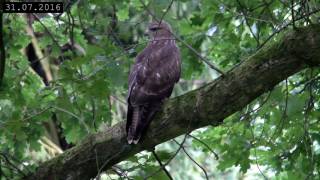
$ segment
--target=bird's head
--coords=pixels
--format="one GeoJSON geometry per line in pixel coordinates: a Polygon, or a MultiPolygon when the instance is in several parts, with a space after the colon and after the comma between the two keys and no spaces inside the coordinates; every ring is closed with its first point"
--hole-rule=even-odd
{"type": "Polygon", "coordinates": [[[148,27],[148,31],[147,32],[149,36],[153,39],[168,38],[169,38],[173,35],[170,34],[172,33],[171,26],[169,24],[162,20],[161,22],[155,21],[151,22],[148,27]]]}

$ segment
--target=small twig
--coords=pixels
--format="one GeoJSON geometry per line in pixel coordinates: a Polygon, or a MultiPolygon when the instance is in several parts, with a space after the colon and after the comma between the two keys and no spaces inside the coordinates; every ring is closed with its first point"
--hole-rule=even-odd
{"type": "Polygon", "coordinates": [[[161,22],[170,9],[172,5],[174,0],[171,0],[171,1],[166,10],[163,14],[161,18],[160,19],[160,24],[161,22]]]}
{"type": "MultiPolygon", "coordinates": [[[[183,145],[186,139],[187,135],[185,135],[184,138],[179,147],[176,151],[174,155],[163,165],[166,166],[175,158],[182,148],[183,145]]],[[[145,180],[153,176],[158,173],[163,169],[161,168],[159,168],[159,169],[147,176],[143,178],[145,180]]]]}
{"type": "Polygon", "coordinates": [[[51,106],[51,108],[52,108],[65,113],[68,114],[73,117],[79,120],[79,122],[81,122],[86,129],[87,132],[90,132],[90,130],[86,123],[84,122],[83,118],[82,118],[71,112],[65,109],[60,108],[55,106],[51,106]]]}
{"type": "MultiPolygon", "coordinates": [[[[304,142],[303,140],[304,144],[306,153],[308,159],[311,158],[312,168],[312,169],[308,174],[306,179],[310,179],[310,175],[311,177],[313,174],[314,169],[315,165],[314,158],[314,154],[312,148],[312,144],[313,140],[309,132],[310,125],[309,118],[311,112],[314,106],[314,100],[313,89],[313,85],[312,83],[308,85],[309,97],[310,98],[306,101],[304,113],[304,142]]],[[[311,69],[310,74],[310,79],[313,77],[311,77],[313,74],[313,69],[311,69]]]]}
{"type": "MultiPolygon", "coordinates": [[[[258,49],[258,50],[262,48],[269,40],[277,34],[281,32],[281,31],[285,29],[291,24],[292,24],[292,21],[289,21],[291,22],[285,24],[279,28],[279,29],[275,31],[262,43],[258,49]]],[[[295,22],[296,21],[303,19],[307,16],[309,16],[313,14],[315,14],[319,12],[320,12],[320,9],[317,9],[309,13],[304,15],[305,16],[301,16],[297,18],[295,18],[295,22]]]]}
{"type": "Polygon", "coordinates": [[[261,104],[260,102],[260,106],[255,109],[253,109],[249,111],[242,115],[241,115],[240,119],[244,118],[248,116],[252,113],[259,111],[269,99],[271,95],[272,91],[269,91],[268,95],[267,96],[262,102],[261,104]]]}
{"type": "Polygon", "coordinates": [[[48,107],[44,109],[38,112],[37,112],[34,114],[23,119],[22,121],[26,121],[30,119],[43,113],[52,108],[50,107],[48,107]]]}
{"type": "Polygon", "coordinates": [[[112,159],[114,157],[118,156],[121,152],[120,150],[118,153],[114,154],[115,155],[111,157],[104,162],[98,171],[97,176],[95,177],[99,177],[102,171],[105,167],[112,159]]]}
{"type": "Polygon", "coordinates": [[[288,118],[287,117],[287,110],[288,104],[289,94],[288,83],[288,79],[285,80],[286,91],[285,96],[286,94],[285,101],[285,106],[283,111],[282,116],[277,127],[278,127],[276,131],[275,131],[271,137],[272,140],[276,134],[277,130],[279,134],[281,133],[284,125],[284,119],[288,118]]]}
{"type": "Polygon", "coordinates": [[[151,15],[154,20],[158,21],[156,16],[152,13],[143,1],[144,0],[139,0],[143,7],[147,12],[150,16],[151,15]]]}
{"type": "Polygon", "coordinates": [[[123,179],[122,175],[123,176],[121,172],[118,172],[116,168],[112,167],[111,166],[111,170],[118,175],[121,180],[123,179]]]}
{"type": "Polygon", "coordinates": [[[26,177],[26,174],[17,166],[9,160],[9,159],[5,154],[1,153],[0,154],[8,164],[9,165],[15,169],[20,174],[24,177],[26,177]]]}
{"type": "MultiPolygon", "coordinates": [[[[302,0],[300,3],[302,13],[301,11],[301,14],[305,14],[306,13],[307,13],[307,15],[310,10],[309,4],[308,1],[310,0],[302,0]]],[[[305,18],[305,20],[308,25],[311,24],[310,18],[308,14],[305,18]]]]}
{"type": "Polygon", "coordinates": [[[123,176],[124,177],[128,180],[132,180],[132,178],[128,177],[126,171],[127,170],[124,170],[121,168],[115,165],[111,167],[111,169],[120,176],[121,180],[123,176]],[[119,169],[120,172],[118,172],[119,169]]]}
{"type": "Polygon", "coordinates": [[[48,34],[52,40],[56,45],[59,49],[62,56],[61,56],[64,62],[64,60],[65,60],[63,55],[62,55],[63,53],[58,41],[57,41],[51,32],[45,24],[43,24],[43,23],[37,15],[33,13],[34,14],[32,14],[34,18],[38,21],[48,34]]]}
{"type": "Polygon", "coordinates": [[[218,154],[212,150],[213,149],[209,147],[209,145],[204,142],[200,139],[190,134],[188,136],[194,139],[199,142],[203,145],[214,155],[216,160],[220,159],[219,158],[218,154]]]}
{"type": "MultiPolygon", "coordinates": [[[[208,175],[204,167],[202,167],[199,163],[194,160],[186,150],[182,144],[182,149],[187,156],[188,156],[190,160],[196,164],[204,173],[207,180],[209,179],[208,176],[208,175]]],[[[175,143],[179,145],[180,145],[175,139],[174,141],[175,143]]]]}
{"type": "Polygon", "coordinates": [[[206,63],[209,67],[215,70],[221,74],[223,76],[226,74],[221,70],[218,68],[206,58],[204,57],[199,53],[192,47],[187,43],[181,39],[181,38],[176,35],[172,33],[173,36],[184,45],[196,55],[200,58],[199,59],[206,63]]]}
{"type": "Polygon", "coordinates": [[[296,29],[295,21],[294,8],[294,2],[295,1],[291,0],[291,8],[290,6],[291,10],[292,21],[293,29],[296,29]]]}
{"type": "Polygon", "coordinates": [[[97,132],[97,128],[98,130],[96,123],[96,110],[95,101],[92,97],[91,101],[92,109],[92,116],[93,126],[96,132],[97,132]]]}
{"type": "Polygon", "coordinates": [[[168,177],[170,180],[174,180],[173,179],[171,175],[161,161],[161,160],[156,153],[154,149],[152,152],[152,153],[155,158],[159,164],[162,169],[168,177]]]}
{"type": "Polygon", "coordinates": [[[238,4],[239,4],[240,10],[242,13],[244,17],[244,20],[249,29],[250,32],[256,41],[257,43],[257,47],[261,46],[260,45],[260,43],[259,39],[254,33],[250,25],[247,17],[247,13],[245,7],[244,8],[239,0],[237,0],[238,4]]]}
{"type": "Polygon", "coordinates": [[[17,170],[12,167],[8,166],[10,165],[3,164],[2,167],[3,171],[5,169],[9,170],[7,171],[9,175],[10,172],[11,178],[9,178],[7,177],[6,173],[2,172],[4,173],[2,174],[5,178],[6,176],[7,178],[4,180],[11,179],[14,177],[11,175],[19,175],[19,171],[18,173],[17,170]]]}
{"type": "MultiPolygon", "coordinates": [[[[308,80],[306,80],[300,81],[297,85],[296,83],[295,87],[301,86],[300,85],[304,84],[305,87],[306,86],[310,84],[308,83],[313,83],[315,81],[320,80],[320,72],[319,74],[312,78],[308,80]]],[[[303,88],[305,89],[306,87],[303,88]]]]}
{"type": "Polygon", "coordinates": [[[27,172],[27,173],[31,173],[32,171],[33,170],[29,169],[29,167],[25,165],[18,159],[14,156],[10,154],[6,153],[0,152],[0,157],[1,155],[4,156],[9,157],[12,161],[17,163],[18,164],[22,165],[27,172]]]}
{"type": "MultiPolygon", "coordinates": [[[[258,170],[265,180],[269,179],[265,176],[265,175],[260,168],[258,161],[257,152],[256,151],[256,147],[253,147],[255,159],[255,162],[258,170]]],[[[250,125],[250,130],[252,135],[253,141],[254,143],[256,140],[254,133],[253,128],[252,129],[250,125]]]]}
{"type": "Polygon", "coordinates": [[[69,26],[68,30],[69,29],[71,48],[71,50],[74,56],[76,54],[74,50],[74,29],[75,25],[74,21],[75,21],[73,16],[69,10],[67,13],[68,17],[69,25],[71,25],[71,29],[69,26]]]}
{"type": "Polygon", "coordinates": [[[127,105],[127,102],[113,95],[110,95],[111,98],[123,104],[123,105],[127,105]]]}
{"type": "MultiPolygon", "coordinates": [[[[302,82],[304,83],[304,87],[298,92],[299,94],[306,90],[306,89],[308,86],[316,81],[320,80],[320,76],[317,76],[313,78],[306,81],[307,82],[302,82]]],[[[295,86],[300,86],[302,83],[297,85],[295,86]]]]}

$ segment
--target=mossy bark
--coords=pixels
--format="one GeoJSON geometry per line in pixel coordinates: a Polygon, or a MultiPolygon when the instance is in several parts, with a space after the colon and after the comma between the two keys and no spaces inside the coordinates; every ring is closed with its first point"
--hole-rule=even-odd
{"type": "Polygon", "coordinates": [[[100,169],[108,169],[113,165],[143,150],[151,149],[156,145],[201,127],[209,125],[217,126],[227,117],[240,110],[252,101],[264,93],[270,90],[280,82],[294,74],[309,66],[318,66],[320,63],[320,25],[308,27],[294,31],[289,31],[284,34],[277,43],[274,43],[263,48],[225,75],[206,85],[196,90],[187,93],[181,96],[168,100],[152,122],[144,139],[138,145],[128,145],[126,141],[125,122],[120,123],[105,131],[90,135],[84,142],[43,164],[32,174],[27,179],[89,179],[96,176],[100,169]]]}

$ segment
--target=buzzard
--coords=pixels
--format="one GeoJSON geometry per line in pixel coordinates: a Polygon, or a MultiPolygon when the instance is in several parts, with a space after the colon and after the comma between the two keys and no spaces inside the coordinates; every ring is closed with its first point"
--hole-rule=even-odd
{"type": "Polygon", "coordinates": [[[175,83],[179,81],[181,69],[180,51],[175,42],[170,25],[163,21],[158,22],[153,22],[148,25],[148,33],[151,39],[145,49],[137,55],[134,65],[129,76],[129,85],[127,101],[128,105],[126,129],[127,135],[127,140],[129,144],[137,144],[142,135],[151,121],[155,114],[160,108],[164,99],[170,97],[175,83]]]}

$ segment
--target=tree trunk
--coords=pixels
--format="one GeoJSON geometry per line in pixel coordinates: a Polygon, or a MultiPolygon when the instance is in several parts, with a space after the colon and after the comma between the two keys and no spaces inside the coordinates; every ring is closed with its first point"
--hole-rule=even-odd
{"type": "Polygon", "coordinates": [[[309,66],[316,66],[320,64],[320,25],[315,25],[293,31],[289,31],[276,43],[265,46],[238,66],[221,77],[210,83],[196,90],[187,93],[181,96],[168,100],[152,122],[144,139],[138,145],[128,145],[126,141],[125,122],[120,123],[105,131],[90,135],[82,143],[41,165],[34,173],[29,175],[28,179],[89,179],[96,176],[99,170],[104,170],[109,168],[113,165],[143,150],[151,149],[156,145],[201,127],[210,125],[217,126],[227,117],[240,110],[252,101],[264,93],[269,91],[281,81],[309,66]]]}

